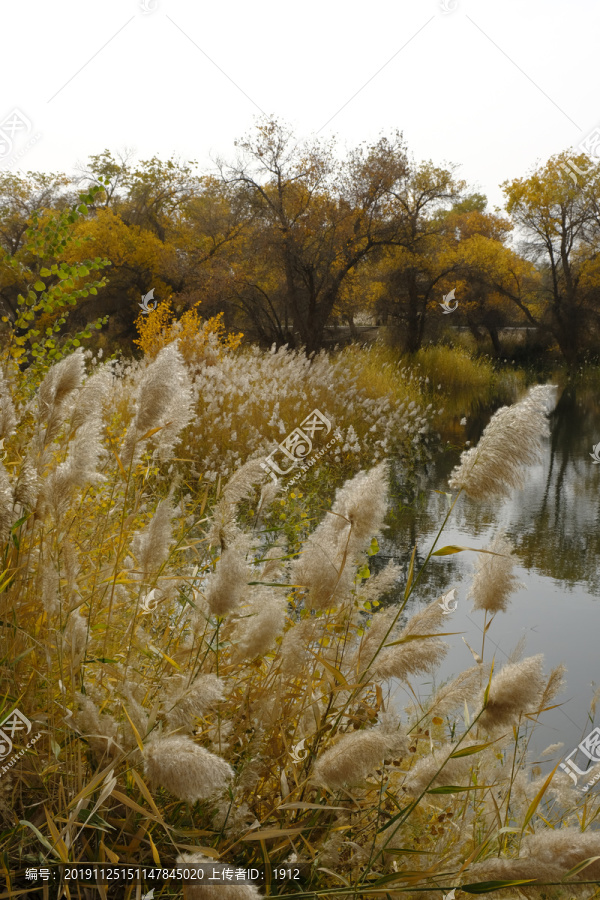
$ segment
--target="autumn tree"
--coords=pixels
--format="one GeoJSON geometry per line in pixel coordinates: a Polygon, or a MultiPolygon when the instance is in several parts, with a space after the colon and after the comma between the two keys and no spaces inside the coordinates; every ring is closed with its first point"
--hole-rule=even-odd
{"type": "MultiPolygon", "coordinates": [[[[8,353],[21,369],[28,369],[33,363],[36,375],[46,369],[50,361],[59,359],[80,345],[81,340],[91,337],[89,321],[79,333],[64,334],[70,307],[75,307],[90,294],[94,295],[105,283],[103,278],[94,276],[110,264],[107,259],[87,257],[71,266],[66,258],[72,245],[81,248],[82,242],[76,232],[77,222],[89,214],[89,208],[100,188],[93,185],[87,193],[82,193],[72,206],[64,209],[49,209],[35,210],[31,213],[29,226],[25,232],[26,242],[23,247],[23,260],[18,253],[5,262],[27,286],[17,297],[16,309],[3,316],[2,321],[10,326],[11,332],[7,347],[8,353]]],[[[100,317],[93,324],[99,330],[107,321],[100,317]]]]}
{"type": "Polygon", "coordinates": [[[439,168],[428,162],[418,164],[411,162],[393,187],[386,193],[386,217],[394,223],[394,234],[389,236],[380,278],[384,287],[380,304],[382,311],[396,321],[402,331],[404,347],[410,354],[418,351],[422,345],[428,313],[435,307],[440,284],[459,268],[459,262],[454,253],[454,241],[447,220],[448,208],[455,203],[465,189],[465,183],[456,179],[454,168],[439,168]]]}
{"type": "Polygon", "coordinates": [[[596,341],[600,330],[600,286],[598,260],[600,245],[600,221],[598,213],[600,198],[600,166],[589,166],[586,156],[570,157],[567,152],[552,158],[543,166],[528,176],[503,183],[503,187],[507,200],[506,207],[522,238],[522,252],[537,268],[540,278],[537,289],[525,297],[511,297],[529,320],[551,333],[568,365],[575,364],[592,339],[596,341]],[[582,183],[569,177],[568,159],[587,173],[582,183]]]}
{"type": "Polygon", "coordinates": [[[325,328],[352,272],[371,255],[378,252],[397,236],[398,226],[394,193],[405,176],[408,164],[405,145],[399,132],[370,146],[361,145],[344,160],[336,158],[334,141],[297,142],[290,128],[272,119],[260,121],[254,134],[236,143],[241,153],[234,164],[220,163],[224,182],[237,187],[252,213],[252,228],[245,233],[244,244],[248,267],[239,266],[236,295],[238,304],[260,335],[306,348],[308,354],[322,347],[325,328]]]}
{"type": "Polygon", "coordinates": [[[65,174],[48,174],[31,172],[24,176],[13,173],[0,173],[0,309],[3,315],[14,321],[17,311],[19,293],[26,292],[28,283],[39,271],[41,264],[28,248],[27,229],[31,226],[33,214],[39,210],[63,210],[76,199],[70,181],[65,174]]]}
{"type": "Polygon", "coordinates": [[[116,159],[108,150],[92,158],[81,176],[90,183],[100,183],[106,187],[94,209],[92,218],[80,226],[98,253],[106,254],[112,264],[106,289],[79,314],[86,315],[110,314],[112,338],[129,341],[134,337],[133,323],[139,311],[138,306],[141,296],[153,288],[157,300],[164,301],[172,297],[175,308],[180,314],[203,302],[203,312],[220,312],[226,302],[231,274],[225,251],[244,226],[244,213],[232,192],[214,177],[195,175],[191,163],[182,163],[173,159],[163,162],[154,157],[135,166],[125,151],[116,159]]]}
{"type": "MultiPolygon", "coordinates": [[[[513,226],[507,218],[487,210],[487,199],[483,194],[474,193],[454,204],[445,219],[447,237],[449,244],[445,257],[447,264],[452,260],[456,265],[450,278],[441,283],[442,290],[446,291],[455,288],[458,305],[456,321],[466,323],[477,342],[483,343],[486,331],[498,356],[502,353],[499,331],[510,325],[521,324],[526,321],[525,316],[505,293],[519,292],[518,284],[509,276],[510,269],[523,268],[523,262],[508,246],[513,226]]],[[[532,268],[525,263],[526,270],[532,268]]]]}

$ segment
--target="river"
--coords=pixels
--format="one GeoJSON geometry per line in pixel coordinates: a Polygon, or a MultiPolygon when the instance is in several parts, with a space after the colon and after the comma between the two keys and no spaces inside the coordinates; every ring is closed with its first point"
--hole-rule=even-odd
{"type": "MultiPolygon", "coordinates": [[[[513,543],[518,564],[514,571],[524,586],[514,593],[508,610],[496,616],[486,638],[485,657],[495,656],[495,671],[503,665],[522,637],[525,641],[525,656],[544,653],[546,673],[562,661],[567,667],[565,692],[552,702],[563,705],[543,714],[530,746],[538,759],[545,746],[563,741],[564,747],[553,756],[544,759],[544,770],[571,751],[593,727],[588,715],[594,687],[600,680],[596,642],[600,637],[600,468],[590,455],[600,440],[600,403],[592,386],[582,383],[558,389],[556,407],[550,418],[550,438],[545,442],[543,461],[527,470],[526,485],[505,502],[483,503],[461,496],[437,547],[453,544],[477,548],[486,547],[493,536],[502,530],[513,543]]],[[[381,548],[383,560],[391,555],[407,569],[410,553],[416,541],[418,558],[422,562],[447,511],[447,499],[437,491],[448,491],[447,477],[459,459],[461,448],[444,437],[437,452],[416,480],[398,476],[392,525],[381,548]]],[[[472,612],[472,600],[467,600],[476,554],[468,551],[432,559],[410,602],[409,614],[455,586],[457,610],[448,616],[445,631],[462,633],[445,638],[451,648],[436,675],[436,685],[472,665],[474,660],[462,637],[477,651],[481,652],[483,612],[472,612]]],[[[477,410],[474,402],[464,412],[467,422],[460,427],[458,416],[452,432],[475,446],[493,410],[477,410]]],[[[432,687],[431,676],[415,680],[414,688],[425,699],[432,687]]],[[[399,708],[411,695],[399,685],[394,693],[399,708]]]]}

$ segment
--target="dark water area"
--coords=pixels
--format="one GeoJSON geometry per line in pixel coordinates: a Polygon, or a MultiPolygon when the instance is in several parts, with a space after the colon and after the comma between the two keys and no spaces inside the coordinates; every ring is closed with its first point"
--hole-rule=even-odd
{"type": "MultiPolygon", "coordinates": [[[[495,672],[503,666],[521,639],[525,640],[524,657],[543,652],[545,673],[561,662],[567,666],[566,690],[553,701],[562,705],[543,714],[530,746],[537,757],[550,744],[564,742],[563,748],[544,760],[556,762],[577,745],[593,726],[588,713],[595,686],[600,682],[598,651],[600,629],[600,467],[590,455],[600,440],[600,401],[592,385],[583,383],[559,388],[541,463],[526,470],[526,485],[505,501],[480,503],[461,496],[436,547],[452,544],[484,549],[496,534],[503,532],[513,544],[518,562],[513,571],[524,586],[514,593],[507,611],[496,616],[485,639],[485,659],[495,658],[495,672]]],[[[461,441],[444,434],[432,461],[413,479],[398,472],[391,525],[381,548],[382,557],[392,557],[407,569],[413,546],[417,544],[418,569],[423,562],[450,506],[442,492],[448,491],[447,480],[467,440],[475,446],[494,409],[471,412],[465,404],[466,424],[451,423],[450,434],[462,436],[461,441]]],[[[466,551],[452,555],[432,558],[406,609],[408,615],[455,587],[456,611],[446,616],[448,625],[443,630],[463,634],[446,637],[450,650],[435,676],[436,686],[475,663],[462,637],[480,654],[484,623],[484,612],[472,611],[472,600],[467,598],[477,553],[466,551]]],[[[432,689],[432,675],[414,680],[413,687],[424,700],[432,689]]],[[[399,685],[394,697],[398,708],[411,699],[410,691],[399,685]]]]}

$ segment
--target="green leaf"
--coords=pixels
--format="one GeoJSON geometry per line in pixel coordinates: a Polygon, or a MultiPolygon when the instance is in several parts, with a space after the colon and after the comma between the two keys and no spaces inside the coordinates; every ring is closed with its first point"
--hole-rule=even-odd
{"type": "Polygon", "coordinates": [[[78,813],[77,820],[91,825],[93,824],[96,829],[107,832],[111,830],[116,830],[115,827],[109,824],[97,814],[85,809],[81,809],[78,813]]]}
{"type": "Polygon", "coordinates": [[[390,647],[399,645],[418,640],[428,639],[437,637],[455,635],[460,633],[457,632],[453,633],[438,633],[422,634],[408,635],[398,640],[385,644],[384,647],[390,647]]]}
{"type": "Polygon", "coordinates": [[[506,556],[506,554],[501,554],[479,548],[474,548],[456,545],[448,545],[430,554],[433,556],[445,556],[468,550],[479,553],[487,553],[491,555],[502,556],[506,556]]]}
{"type": "Polygon", "coordinates": [[[522,827],[523,832],[534,814],[557,769],[560,763],[557,763],[553,770],[552,770],[530,805],[527,811],[522,827]]]}
{"type": "Polygon", "coordinates": [[[576,865],[564,875],[562,880],[564,881],[568,878],[578,873],[591,864],[596,861],[600,860],[600,856],[595,856],[582,861],[576,865]]]}
{"type": "Polygon", "coordinates": [[[370,546],[367,552],[368,555],[371,556],[375,555],[379,550],[379,546],[376,538],[373,538],[371,542],[370,546]]]}
{"type": "Polygon", "coordinates": [[[11,532],[15,531],[33,514],[30,512],[20,518],[13,524],[11,528],[11,532]]]}
{"type": "Polygon", "coordinates": [[[88,213],[88,209],[86,205],[83,203],[78,207],[78,211],[84,215],[88,213]]]}
{"type": "Polygon", "coordinates": [[[449,794],[469,791],[472,790],[487,789],[493,787],[493,785],[481,785],[459,786],[448,785],[430,789],[426,793],[433,794],[449,794]]]}
{"type": "Polygon", "coordinates": [[[34,825],[30,822],[26,820],[20,820],[20,824],[28,827],[32,830],[44,847],[50,852],[51,852],[60,859],[59,854],[54,850],[50,844],[46,839],[34,825]]]}
{"type": "Polygon", "coordinates": [[[523,884],[530,884],[536,881],[536,879],[523,879],[521,880],[498,880],[475,883],[468,885],[463,885],[460,889],[466,893],[475,894],[482,894],[489,893],[504,887],[508,887],[517,886],[523,884]]]}
{"type": "Polygon", "coordinates": [[[416,543],[411,556],[408,570],[407,581],[404,594],[404,600],[408,600],[407,599],[410,594],[410,591],[414,575],[414,564],[416,555],[417,547],[416,543]]]}
{"type": "Polygon", "coordinates": [[[487,707],[489,699],[489,695],[492,682],[492,678],[494,669],[494,660],[492,660],[491,668],[487,686],[484,693],[483,704],[483,710],[487,707]]]}
{"type": "Polygon", "coordinates": [[[13,660],[7,665],[10,668],[16,667],[18,662],[27,655],[31,651],[32,651],[36,648],[31,647],[21,653],[13,660]]]}
{"type": "Polygon", "coordinates": [[[495,742],[493,741],[457,750],[451,754],[449,758],[459,758],[478,753],[490,746],[492,746],[495,742]]]}
{"type": "Polygon", "coordinates": [[[42,267],[39,274],[43,277],[47,277],[51,275],[51,270],[45,267],[42,267]]]}

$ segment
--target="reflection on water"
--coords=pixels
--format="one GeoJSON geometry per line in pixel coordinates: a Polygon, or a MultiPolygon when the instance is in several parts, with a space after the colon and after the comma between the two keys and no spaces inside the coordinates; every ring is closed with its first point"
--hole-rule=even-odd
{"type": "Polygon", "coordinates": [[[598,469],[589,454],[600,438],[600,409],[590,394],[578,397],[575,387],[567,387],[562,393],[551,419],[552,434],[546,464],[536,485],[529,483],[514,504],[514,517],[510,532],[524,566],[554,579],[566,587],[583,584],[591,596],[600,596],[600,576],[598,564],[600,557],[600,542],[598,488],[598,469]]]}
{"type": "MultiPolygon", "coordinates": [[[[453,544],[478,548],[485,547],[496,533],[503,530],[513,543],[520,565],[514,570],[525,587],[514,594],[508,612],[497,615],[489,634],[491,652],[495,654],[498,669],[506,660],[522,636],[526,641],[525,655],[544,652],[546,671],[563,661],[568,667],[566,693],[558,699],[563,708],[546,713],[533,745],[538,753],[549,744],[564,740],[567,753],[591,727],[587,715],[594,681],[600,681],[600,667],[597,663],[600,608],[596,602],[600,594],[600,536],[599,501],[600,465],[594,465],[590,453],[600,439],[600,405],[593,391],[583,385],[571,385],[559,392],[557,405],[550,418],[551,435],[546,444],[543,462],[527,471],[527,484],[506,502],[480,503],[461,497],[437,547],[453,544]]],[[[392,556],[406,568],[416,543],[418,565],[422,564],[448,509],[447,490],[447,477],[459,458],[458,435],[475,445],[492,413],[490,409],[467,417],[467,425],[450,433],[450,446],[444,441],[435,459],[414,480],[396,472],[394,515],[381,555],[392,556]]],[[[472,602],[467,599],[475,553],[466,552],[432,559],[415,593],[408,613],[453,587],[457,587],[458,610],[448,617],[448,631],[461,631],[471,646],[481,648],[483,614],[471,612],[472,602]]],[[[436,680],[446,679],[474,662],[460,636],[446,638],[452,648],[436,680]]],[[[431,687],[431,677],[420,684],[420,692],[425,698],[431,687]]]]}

